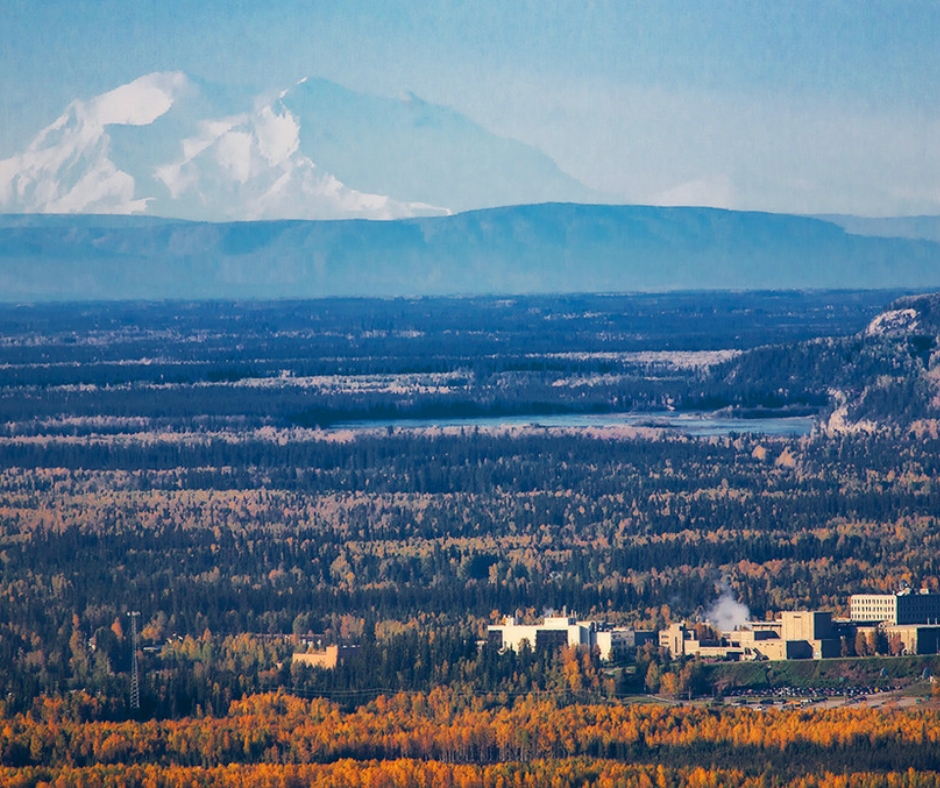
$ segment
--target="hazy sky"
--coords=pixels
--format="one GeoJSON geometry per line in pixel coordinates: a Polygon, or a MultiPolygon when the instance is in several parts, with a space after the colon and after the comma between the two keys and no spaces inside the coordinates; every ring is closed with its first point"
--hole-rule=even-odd
{"type": "Polygon", "coordinates": [[[468,2],[201,0],[0,0],[0,159],[19,150],[75,98],[87,98],[154,70],[181,70],[210,81],[238,83],[265,89],[286,87],[305,76],[325,77],[357,91],[394,96],[408,91],[456,109],[492,131],[539,146],[567,172],[618,201],[669,204],[707,204],[735,208],[807,213],[834,212],[885,215],[940,213],[940,2],[869,1],[639,2],[571,2],[487,0],[468,2]]]}

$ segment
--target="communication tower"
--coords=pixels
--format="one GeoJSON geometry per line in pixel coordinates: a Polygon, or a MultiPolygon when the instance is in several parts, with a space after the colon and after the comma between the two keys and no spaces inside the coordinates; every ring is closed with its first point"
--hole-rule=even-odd
{"type": "Polygon", "coordinates": [[[140,696],[139,671],[137,645],[137,620],[140,615],[140,611],[132,611],[127,613],[131,620],[131,639],[132,651],[131,674],[130,703],[130,707],[132,711],[137,711],[140,707],[140,696]]]}

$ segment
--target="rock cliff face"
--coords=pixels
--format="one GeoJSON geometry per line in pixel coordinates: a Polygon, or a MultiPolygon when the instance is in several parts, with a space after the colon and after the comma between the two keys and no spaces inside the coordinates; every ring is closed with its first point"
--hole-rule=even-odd
{"type": "Polygon", "coordinates": [[[870,332],[878,321],[884,330],[901,335],[917,335],[937,338],[940,334],[940,292],[900,298],[891,305],[889,309],[873,321],[869,328],[870,332]]]}
{"type": "Polygon", "coordinates": [[[895,336],[913,333],[918,327],[918,315],[917,310],[909,307],[904,309],[893,309],[880,314],[870,323],[865,332],[865,336],[895,336]]]}

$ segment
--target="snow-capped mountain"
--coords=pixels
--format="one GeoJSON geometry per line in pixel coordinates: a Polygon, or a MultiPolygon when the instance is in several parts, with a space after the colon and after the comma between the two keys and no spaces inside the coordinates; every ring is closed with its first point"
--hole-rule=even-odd
{"type": "Polygon", "coordinates": [[[90,100],[76,100],[21,153],[0,162],[0,211],[8,213],[85,213],[144,214],[213,221],[272,219],[395,218],[447,214],[454,210],[527,201],[591,200],[592,192],[562,173],[546,156],[523,144],[495,137],[457,113],[410,96],[398,100],[359,95],[322,80],[304,80],[268,100],[197,81],[180,72],[151,73],[90,100]]]}
{"type": "Polygon", "coordinates": [[[310,158],[300,151],[299,122],[279,99],[255,108],[219,117],[193,118],[193,111],[204,107],[200,87],[180,72],[150,74],[90,100],[73,102],[62,116],[42,131],[23,153],[0,163],[0,207],[7,212],[80,213],[151,213],[207,220],[358,217],[387,219],[447,211],[348,188],[329,173],[321,172],[310,158]],[[149,157],[132,155],[135,147],[162,149],[167,159],[156,163],[149,157]],[[152,140],[168,131],[186,134],[174,141],[152,140]],[[157,127],[153,124],[176,110],[175,117],[157,127]]]}

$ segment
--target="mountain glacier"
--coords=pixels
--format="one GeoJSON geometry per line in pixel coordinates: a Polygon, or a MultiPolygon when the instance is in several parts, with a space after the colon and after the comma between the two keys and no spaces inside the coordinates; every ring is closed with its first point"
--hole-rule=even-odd
{"type": "Polygon", "coordinates": [[[144,214],[204,221],[367,218],[388,219],[449,214],[454,210],[549,199],[593,202],[590,190],[564,174],[547,157],[527,145],[495,137],[457,113],[415,98],[387,99],[355,93],[323,80],[305,80],[267,99],[198,81],[180,72],[152,73],[89,100],[76,100],[21,153],[0,162],[0,211],[7,213],[73,213],[144,214]]]}

